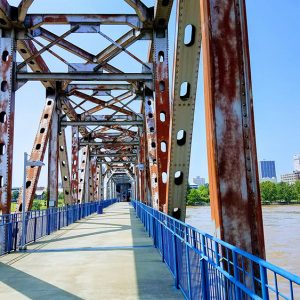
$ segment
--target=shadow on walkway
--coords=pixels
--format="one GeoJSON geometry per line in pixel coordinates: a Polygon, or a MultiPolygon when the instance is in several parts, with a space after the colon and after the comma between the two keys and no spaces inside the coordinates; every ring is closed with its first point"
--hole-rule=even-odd
{"type": "MultiPolygon", "coordinates": [[[[15,290],[27,297],[34,300],[41,300],[41,294],[43,298],[54,299],[70,299],[77,300],[82,299],[73,294],[72,294],[53,285],[39,279],[28,274],[24,272],[7,265],[0,262],[0,281],[15,290]],[[56,296],[59,295],[59,297],[56,296]]],[[[13,292],[11,297],[1,296],[1,290],[0,292],[0,298],[4,300],[5,299],[14,299],[13,292]]]]}

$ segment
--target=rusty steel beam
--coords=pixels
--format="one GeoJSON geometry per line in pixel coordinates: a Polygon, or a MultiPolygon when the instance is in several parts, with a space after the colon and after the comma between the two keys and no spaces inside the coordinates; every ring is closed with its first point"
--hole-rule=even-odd
{"type": "Polygon", "coordinates": [[[78,199],[79,197],[78,201],[81,203],[85,202],[86,192],[86,185],[88,185],[88,181],[86,179],[88,171],[89,150],[89,147],[85,146],[87,147],[82,148],[82,152],[81,163],[79,171],[80,171],[80,177],[79,175],[80,180],[79,180],[78,199]]]}
{"type": "Polygon", "coordinates": [[[149,21],[149,20],[151,16],[150,12],[147,6],[140,0],[123,0],[134,9],[136,13],[139,17],[142,22],[144,22],[149,21]]]}
{"type": "Polygon", "coordinates": [[[259,188],[253,105],[251,81],[250,61],[247,30],[245,0],[234,1],[204,0],[201,5],[203,40],[204,75],[207,133],[207,142],[209,163],[210,192],[212,203],[212,215],[220,238],[248,252],[265,259],[264,237],[260,194],[259,188]]]}
{"type": "Polygon", "coordinates": [[[13,156],[14,127],[15,105],[14,78],[13,66],[16,60],[16,54],[15,43],[12,38],[5,38],[1,37],[0,42],[0,53],[2,58],[0,65],[0,83],[1,87],[0,96],[0,211],[4,214],[10,213],[12,180],[13,156]]]}
{"type": "Polygon", "coordinates": [[[116,40],[116,41],[96,55],[97,62],[101,64],[105,64],[111,60],[135,42],[140,39],[143,35],[144,34],[140,31],[137,32],[135,29],[132,29],[116,40]]]}
{"type": "Polygon", "coordinates": [[[46,40],[50,42],[58,41],[56,45],[69,52],[88,61],[89,62],[93,62],[95,57],[94,55],[68,41],[64,40],[58,40],[60,36],[58,36],[44,28],[40,28],[40,29],[34,31],[34,36],[40,36],[46,40]]]}
{"type": "Polygon", "coordinates": [[[170,105],[169,82],[168,35],[168,30],[166,29],[154,31],[153,48],[153,57],[154,73],[155,105],[155,115],[157,154],[157,169],[158,167],[157,177],[159,197],[159,210],[167,212],[167,183],[168,161],[168,153],[170,137],[170,126],[171,116],[170,105]]]}
{"type": "Polygon", "coordinates": [[[38,28],[43,25],[60,25],[77,24],[98,25],[127,25],[134,28],[141,28],[142,24],[140,21],[138,16],[133,14],[67,14],[27,14],[24,23],[25,27],[31,30],[38,28]]]}
{"type": "MultiPolygon", "coordinates": [[[[98,105],[101,109],[107,108],[121,112],[128,115],[133,115],[133,112],[130,111],[121,107],[117,106],[113,104],[97,98],[86,94],[76,90],[72,92],[72,95],[85,100],[89,101],[98,105]]],[[[125,93],[126,97],[130,94],[125,93]]],[[[124,94],[120,99],[123,100],[123,99],[124,94]]],[[[117,98],[119,99],[118,96],[117,98]]]]}
{"type": "Polygon", "coordinates": [[[79,179],[78,177],[79,159],[78,155],[79,151],[79,131],[78,127],[74,126],[72,128],[72,141],[71,148],[72,146],[71,155],[71,189],[73,201],[75,203],[77,203],[78,199],[78,187],[79,179]]]}
{"type": "Polygon", "coordinates": [[[1,28],[5,29],[9,29],[12,28],[12,13],[13,9],[10,5],[7,0],[1,0],[0,3],[0,18],[1,22],[0,24],[1,28]]]}
{"type": "Polygon", "coordinates": [[[95,157],[94,157],[90,159],[90,163],[89,170],[90,168],[89,181],[89,202],[98,200],[97,199],[97,162],[95,157]]]}
{"type": "Polygon", "coordinates": [[[68,94],[72,94],[72,91],[77,90],[91,90],[95,92],[96,91],[102,91],[121,90],[131,90],[133,89],[132,85],[128,84],[69,84],[67,88],[67,90],[68,94]]]}
{"type": "Polygon", "coordinates": [[[28,11],[28,10],[34,1],[35,0],[22,0],[19,5],[18,8],[18,21],[20,22],[24,22],[26,15],[28,11]]]}
{"type": "Polygon", "coordinates": [[[58,136],[59,124],[59,116],[60,114],[57,108],[57,99],[55,99],[54,104],[50,126],[50,132],[48,144],[48,175],[47,198],[47,207],[57,207],[58,203],[58,177],[59,171],[58,173],[59,149],[59,140],[58,136]]]}
{"type": "Polygon", "coordinates": [[[155,209],[159,209],[158,180],[158,172],[157,159],[158,161],[157,152],[157,144],[156,140],[157,130],[155,125],[154,114],[154,105],[155,105],[153,97],[153,92],[146,90],[145,100],[144,104],[145,120],[145,131],[147,143],[147,147],[148,157],[147,161],[149,168],[150,179],[151,197],[151,206],[155,208],[155,209]]]}
{"type": "Polygon", "coordinates": [[[156,0],[154,14],[154,28],[156,28],[156,29],[160,28],[165,30],[166,29],[168,25],[171,12],[173,4],[173,0],[156,0]]]}
{"type": "Polygon", "coordinates": [[[64,203],[68,205],[72,204],[73,202],[71,191],[69,163],[67,151],[67,147],[65,134],[65,130],[63,130],[59,133],[58,137],[59,141],[59,160],[61,176],[61,180],[63,189],[64,199],[64,203]]]}
{"type": "MultiPolygon", "coordinates": [[[[53,112],[55,108],[55,93],[52,91],[46,93],[46,102],[44,108],[42,112],[40,121],[36,136],[34,141],[32,150],[30,155],[30,159],[34,161],[43,161],[45,154],[49,138],[50,132],[50,126],[52,119],[53,112]]],[[[40,174],[41,167],[26,167],[26,193],[25,198],[26,204],[25,211],[31,210],[40,174]]],[[[22,211],[21,203],[22,205],[22,197],[23,190],[21,189],[18,199],[17,204],[18,202],[17,211],[20,212],[22,211]]]]}
{"type": "Polygon", "coordinates": [[[187,1],[183,0],[179,0],[177,10],[177,36],[176,51],[174,59],[173,88],[174,97],[172,107],[173,112],[171,124],[171,133],[169,145],[169,160],[167,189],[168,199],[168,213],[174,217],[183,220],[185,219],[187,189],[189,170],[191,148],[194,114],[195,100],[196,96],[200,55],[201,39],[200,16],[200,0],[194,0],[187,1]]]}
{"type": "Polygon", "coordinates": [[[65,80],[72,81],[128,81],[130,82],[135,81],[139,81],[143,82],[152,80],[152,73],[103,73],[87,72],[65,73],[58,72],[46,73],[37,73],[17,72],[17,80],[40,81],[61,81],[65,80]]]}

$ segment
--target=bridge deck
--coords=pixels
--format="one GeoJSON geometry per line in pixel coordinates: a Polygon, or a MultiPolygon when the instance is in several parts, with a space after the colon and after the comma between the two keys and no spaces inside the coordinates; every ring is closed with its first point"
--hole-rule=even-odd
{"type": "Polygon", "coordinates": [[[161,257],[153,246],[152,240],[146,234],[140,222],[135,216],[134,212],[128,203],[118,203],[106,209],[104,215],[93,215],[34,243],[29,246],[26,253],[15,253],[4,256],[0,260],[0,299],[40,299],[44,297],[51,299],[183,299],[181,292],[175,289],[173,280],[167,268],[161,261],[161,257]]]}

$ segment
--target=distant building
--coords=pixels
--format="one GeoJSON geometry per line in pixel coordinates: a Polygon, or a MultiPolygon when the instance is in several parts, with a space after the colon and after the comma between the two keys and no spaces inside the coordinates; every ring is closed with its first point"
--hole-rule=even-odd
{"type": "Polygon", "coordinates": [[[193,178],[193,183],[198,186],[202,186],[205,185],[205,178],[201,178],[200,176],[195,177],[197,178],[193,178]]]}
{"type": "Polygon", "coordinates": [[[268,181],[277,182],[276,171],[275,165],[275,161],[271,161],[263,160],[264,161],[260,161],[259,164],[260,168],[259,169],[260,181],[268,181]]]}
{"type": "Polygon", "coordinates": [[[293,171],[295,172],[281,175],[281,181],[284,182],[291,184],[294,184],[295,182],[300,180],[300,172],[297,172],[293,171]]]}
{"type": "Polygon", "coordinates": [[[300,172],[300,154],[297,154],[293,156],[293,162],[294,172],[300,172]]]}

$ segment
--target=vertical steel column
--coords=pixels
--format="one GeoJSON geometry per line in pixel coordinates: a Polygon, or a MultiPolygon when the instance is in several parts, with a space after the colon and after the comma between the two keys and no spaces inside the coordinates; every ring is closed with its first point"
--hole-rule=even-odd
{"type": "Polygon", "coordinates": [[[90,162],[89,183],[89,197],[90,201],[94,201],[96,200],[97,182],[97,169],[96,158],[92,158],[91,157],[90,162]]]}
{"type": "Polygon", "coordinates": [[[208,154],[211,201],[212,201],[212,213],[220,238],[248,252],[263,258],[265,257],[264,238],[260,194],[259,189],[253,106],[251,82],[250,61],[248,43],[245,1],[241,0],[202,0],[201,5],[203,40],[204,74],[208,154]]]}
{"type": "Polygon", "coordinates": [[[90,150],[88,146],[87,148],[87,157],[85,167],[85,173],[84,171],[85,178],[84,183],[85,181],[84,190],[84,203],[91,202],[90,191],[90,182],[89,184],[90,178],[90,173],[91,175],[90,168],[90,150]]]}
{"type": "MultiPolygon", "coordinates": [[[[54,105],[50,127],[50,133],[48,147],[48,180],[47,207],[57,207],[58,201],[58,160],[59,156],[58,149],[59,151],[58,143],[58,139],[59,117],[60,113],[58,112],[56,95],[53,106],[54,105]]],[[[48,93],[52,93],[55,92],[51,89],[52,90],[48,90],[48,93]]]]}
{"type": "Polygon", "coordinates": [[[79,175],[78,177],[79,159],[79,155],[78,157],[79,151],[79,130],[78,126],[72,126],[72,143],[71,164],[71,187],[73,202],[76,204],[79,198],[78,191],[79,175]]]}
{"type": "Polygon", "coordinates": [[[83,203],[84,201],[85,183],[86,183],[85,179],[86,177],[85,172],[86,174],[86,168],[88,157],[88,153],[89,149],[88,146],[86,146],[82,148],[82,153],[80,171],[80,178],[78,188],[79,186],[78,193],[78,199],[80,203],[83,203]]]}
{"type": "Polygon", "coordinates": [[[98,199],[96,200],[101,200],[105,199],[102,197],[104,196],[103,193],[103,174],[102,165],[100,162],[99,167],[99,172],[98,179],[99,177],[98,186],[98,199]]]}
{"type": "Polygon", "coordinates": [[[63,188],[64,198],[64,200],[65,204],[69,204],[69,205],[73,203],[73,199],[71,195],[70,182],[70,174],[68,157],[66,139],[65,135],[65,131],[63,128],[61,132],[59,132],[59,137],[58,135],[59,143],[59,159],[61,175],[61,180],[63,188]]]}
{"type": "Polygon", "coordinates": [[[14,69],[14,64],[16,61],[15,41],[13,36],[14,32],[10,32],[11,37],[0,37],[0,51],[1,57],[0,70],[1,68],[0,77],[0,150],[0,212],[2,209],[2,214],[6,214],[10,213],[11,199],[12,175],[13,155],[14,118],[15,108],[15,96],[14,85],[13,83],[15,78],[14,69]]]}
{"type": "Polygon", "coordinates": [[[139,188],[140,180],[139,171],[138,166],[136,166],[134,167],[135,179],[135,200],[140,201],[140,186],[139,188]]]}
{"type": "Polygon", "coordinates": [[[146,203],[146,201],[145,194],[146,196],[145,189],[146,189],[145,184],[145,175],[146,171],[145,160],[145,133],[143,132],[141,133],[140,142],[140,149],[139,153],[140,157],[139,162],[140,163],[139,170],[138,169],[139,174],[140,184],[139,183],[140,189],[140,193],[139,191],[140,197],[140,201],[143,201],[141,202],[146,203]]]}
{"type": "Polygon", "coordinates": [[[183,220],[185,219],[186,201],[190,159],[195,104],[200,56],[201,40],[200,15],[200,0],[179,0],[177,10],[177,38],[176,51],[174,59],[173,90],[174,94],[169,153],[169,162],[167,191],[168,193],[168,213],[174,217],[183,220]]]}
{"type": "Polygon", "coordinates": [[[96,163],[96,185],[95,196],[95,200],[98,201],[100,200],[101,192],[101,174],[100,169],[101,167],[98,163],[97,165],[97,160],[96,163]]]}
{"type": "MultiPolygon", "coordinates": [[[[166,212],[167,206],[167,183],[168,161],[168,154],[170,135],[170,106],[169,83],[169,72],[168,49],[168,29],[164,28],[157,28],[154,30],[153,43],[153,60],[155,84],[155,125],[156,133],[157,171],[158,196],[159,202],[159,210],[166,212]]],[[[163,24],[167,27],[167,21],[163,24]]]]}
{"type": "MultiPolygon", "coordinates": [[[[50,87],[46,93],[46,102],[43,110],[41,116],[38,129],[35,138],[30,156],[30,159],[33,160],[43,161],[45,154],[49,138],[50,130],[50,126],[52,118],[53,111],[55,108],[55,94],[50,87]]],[[[31,209],[33,202],[39,178],[41,169],[43,167],[34,167],[26,167],[26,211],[31,209]]],[[[22,211],[22,196],[23,192],[21,189],[18,199],[18,204],[17,211],[22,211]]]]}
{"type": "Polygon", "coordinates": [[[145,127],[147,140],[148,160],[147,160],[149,171],[150,176],[151,202],[151,206],[157,209],[159,208],[158,197],[158,181],[157,150],[157,142],[156,138],[157,132],[155,127],[154,110],[153,92],[147,89],[146,88],[145,95],[145,104],[144,102],[145,109],[145,127]]]}

